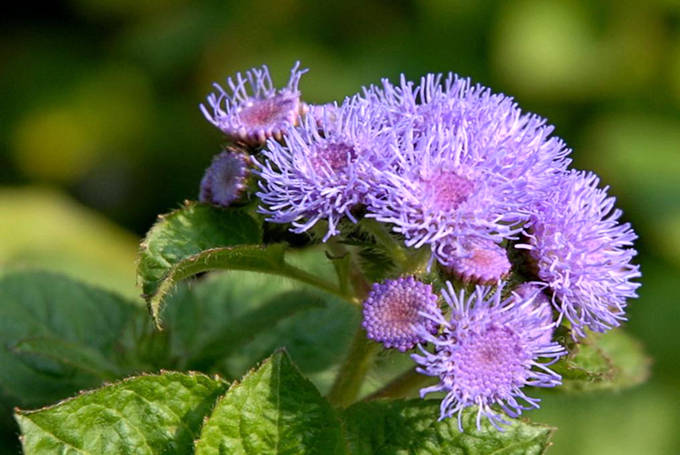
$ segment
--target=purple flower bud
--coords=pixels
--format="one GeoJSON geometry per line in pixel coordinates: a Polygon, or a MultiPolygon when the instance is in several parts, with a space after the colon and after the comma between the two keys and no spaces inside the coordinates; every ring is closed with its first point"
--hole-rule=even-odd
{"type": "Polygon", "coordinates": [[[363,305],[363,326],[366,330],[368,338],[383,343],[386,348],[396,348],[403,352],[414,347],[416,343],[423,341],[414,327],[422,326],[422,330],[428,333],[436,333],[437,325],[427,318],[422,316],[421,312],[438,311],[437,297],[432,291],[432,286],[416,280],[412,277],[403,277],[395,280],[387,280],[383,283],[375,283],[363,305]]]}
{"type": "Polygon", "coordinates": [[[250,173],[250,166],[251,160],[249,156],[240,152],[230,151],[226,151],[219,154],[214,157],[211,164],[206,170],[200,184],[199,201],[205,203],[226,207],[241,197],[247,187],[247,179],[250,173]]]}
{"type": "Polygon", "coordinates": [[[599,179],[592,173],[571,171],[558,180],[552,195],[537,206],[530,221],[529,244],[519,246],[528,248],[531,256],[536,262],[538,277],[547,284],[553,295],[553,303],[560,313],[570,321],[575,336],[583,338],[585,327],[600,333],[619,325],[625,318],[626,299],[637,297],[636,290],[641,284],[631,281],[640,276],[639,267],[631,262],[637,251],[631,247],[637,237],[629,223],[618,222],[622,212],[614,207],[615,198],[607,196],[607,188],[598,189],[599,179]]]}
{"type": "Polygon", "coordinates": [[[291,75],[287,86],[278,90],[274,88],[267,66],[263,65],[260,69],[254,68],[245,73],[245,77],[240,73],[236,74],[235,80],[230,77],[226,80],[231,93],[229,93],[218,84],[213,84],[217,91],[207,96],[207,103],[212,112],[201,103],[200,108],[206,118],[232,140],[244,142],[253,145],[263,145],[268,137],[280,139],[284,129],[297,123],[300,115],[306,110],[306,105],[301,102],[298,86],[301,77],[307,70],[299,70],[299,62],[291,69],[291,75]]]}
{"type": "Polygon", "coordinates": [[[517,417],[524,410],[538,407],[539,400],[527,396],[521,389],[526,386],[543,387],[553,387],[561,383],[561,377],[546,366],[566,353],[560,345],[546,340],[545,333],[553,331],[554,323],[546,323],[532,299],[523,301],[515,296],[502,300],[502,289],[493,290],[489,287],[477,286],[474,292],[466,297],[463,291],[456,293],[451,284],[447,282],[447,288],[442,293],[451,310],[451,315],[447,320],[439,310],[424,314],[434,323],[443,326],[442,334],[435,335],[423,330],[419,331],[421,336],[435,347],[432,353],[419,344],[420,353],[411,355],[418,365],[417,371],[425,375],[439,377],[439,384],[421,390],[421,396],[434,392],[442,392],[446,394],[441,404],[441,419],[458,415],[459,428],[462,432],[461,412],[469,406],[478,406],[477,427],[480,427],[482,417],[486,417],[498,429],[500,424],[507,423],[494,407],[499,406],[508,416],[517,417]],[[542,357],[550,360],[547,364],[537,361],[542,357]]]}
{"type": "Polygon", "coordinates": [[[485,239],[470,238],[462,241],[459,245],[440,248],[438,258],[441,263],[464,281],[482,284],[492,284],[509,274],[511,267],[505,249],[495,243],[485,239]]]}
{"type": "MultiPolygon", "coordinates": [[[[518,302],[525,301],[532,301],[534,306],[537,310],[537,316],[544,321],[546,325],[553,325],[553,315],[552,306],[548,297],[543,291],[544,285],[540,285],[533,283],[523,283],[516,287],[512,292],[518,302]]],[[[553,329],[545,332],[543,340],[547,343],[551,341],[553,333],[553,329]]]]}

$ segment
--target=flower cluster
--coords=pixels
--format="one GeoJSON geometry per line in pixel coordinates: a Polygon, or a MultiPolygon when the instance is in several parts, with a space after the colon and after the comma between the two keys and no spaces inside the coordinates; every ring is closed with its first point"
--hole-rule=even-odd
{"type": "Polygon", "coordinates": [[[511,417],[516,417],[525,409],[537,408],[539,400],[529,397],[520,389],[525,386],[552,387],[561,384],[561,377],[536,359],[543,358],[548,360],[547,364],[565,354],[564,348],[551,340],[554,323],[550,317],[545,318],[545,314],[532,297],[519,299],[517,294],[502,300],[501,287],[493,292],[487,287],[480,286],[466,298],[464,291],[456,292],[450,282],[441,292],[450,309],[450,318],[444,318],[440,310],[423,312],[424,316],[433,322],[441,325],[441,334],[432,335],[420,325],[417,330],[423,338],[434,346],[434,352],[429,352],[421,346],[418,353],[412,355],[421,373],[439,378],[438,384],[421,390],[421,396],[435,391],[447,393],[441,405],[441,418],[458,415],[459,426],[462,432],[461,413],[466,407],[476,405],[478,409],[478,426],[482,416],[487,417],[496,427],[500,423],[507,423],[492,405],[496,405],[511,417]]]}
{"type": "Polygon", "coordinates": [[[576,343],[590,331],[605,332],[624,321],[626,300],[636,296],[639,267],[631,262],[636,253],[631,244],[636,237],[629,224],[620,222],[621,213],[594,174],[570,169],[570,151],[543,117],[522,111],[513,99],[456,75],[428,74],[415,83],[402,76],[397,84],[385,80],[337,103],[306,105],[298,87],[303,72],[296,63],[287,86],[276,90],[265,66],[227,80],[229,91],[218,87],[201,109],[208,120],[251,156],[221,154],[209,168],[201,186],[201,201],[224,206],[237,199],[250,172],[256,177],[259,211],[269,222],[287,225],[293,233],[322,232],[321,242],[340,241],[361,250],[368,236],[379,249],[380,243],[396,265],[363,297],[363,328],[370,339],[401,352],[414,349],[412,356],[420,373],[438,378],[438,383],[421,393],[444,392],[440,418],[460,417],[463,409],[477,406],[478,427],[483,416],[497,427],[526,409],[538,407],[538,400],[525,395],[524,386],[555,387],[562,379],[547,366],[567,353],[552,337],[558,325],[570,331],[576,343]],[[383,225],[383,236],[360,235],[370,225],[383,225]],[[427,256],[420,264],[412,259],[427,256]]]}

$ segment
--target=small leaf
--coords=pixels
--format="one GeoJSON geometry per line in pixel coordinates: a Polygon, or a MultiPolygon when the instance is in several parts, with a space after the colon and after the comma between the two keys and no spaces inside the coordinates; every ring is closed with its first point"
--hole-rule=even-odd
{"type": "Polygon", "coordinates": [[[169,372],[158,375],[136,377],[83,394],[50,407],[34,411],[16,410],[16,419],[22,431],[22,446],[26,455],[62,453],[67,454],[87,453],[92,454],[130,453],[141,454],[190,454],[193,441],[197,436],[204,416],[209,413],[218,397],[228,388],[224,381],[193,373],[186,374],[169,372]]]}
{"type": "Polygon", "coordinates": [[[649,367],[650,361],[639,342],[620,329],[615,329],[603,334],[592,333],[585,339],[576,345],[571,353],[553,366],[554,370],[563,375],[563,389],[574,391],[616,390],[634,386],[644,382],[649,375],[649,367]]]}
{"type": "Polygon", "coordinates": [[[160,329],[159,315],[169,291],[181,280],[205,271],[216,270],[242,270],[266,273],[289,277],[312,285],[338,295],[346,296],[334,283],[328,283],[305,271],[289,264],[285,260],[286,245],[276,244],[266,246],[254,245],[261,241],[261,227],[249,214],[239,210],[225,210],[189,202],[185,207],[163,217],[149,232],[142,246],[138,266],[138,280],[142,287],[153,318],[160,329]]]}
{"type": "Polygon", "coordinates": [[[256,370],[248,374],[240,384],[233,385],[228,392],[217,404],[213,412],[204,425],[196,445],[196,455],[223,454],[336,454],[343,453],[342,437],[340,424],[333,410],[312,384],[301,375],[285,353],[280,351],[267,360],[256,370]]]}
{"type": "Polygon", "coordinates": [[[159,221],[150,229],[142,245],[138,261],[138,282],[142,287],[145,297],[149,298],[157,294],[162,283],[177,265],[200,252],[215,248],[246,244],[256,244],[261,241],[262,233],[260,224],[243,210],[227,210],[196,203],[186,203],[185,206],[166,215],[159,217],[159,221]]]}
{"type": "Polygon", "coordinates": [[[450,418],[439,421],[440,409],[439,400],[378,401],[358,403],[345,410],[343,416],[346,437],[351,454],[396,455],[421,453],[430,455],[449,454],[482,455],[492,454],[505,455],[542,455],[550,444],[550,439],[554,429],[547,426],[511,419],[511,425],[504,427],[504,431],[498,431],[487,420],[482,420],[482,427],[479,431],[476,427],[476,410],[464,411],[463,422],[464,433],[459,432],[457,418],[450,418]]]}

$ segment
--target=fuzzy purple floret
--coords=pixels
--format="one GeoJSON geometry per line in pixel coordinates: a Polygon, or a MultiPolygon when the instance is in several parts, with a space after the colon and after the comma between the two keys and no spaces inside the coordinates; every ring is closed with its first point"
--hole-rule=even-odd
{"type": "Polygon", "coordinates": [[[363,320],[362,325],[366,331],[368,338],[381,343],[387,348],[395,348],[403,352],[412,348],[418,343],[423,341],[415,327],[420,327],[422,331],[432,334],[437,332],[437,324],[420,314],[424,312],[438,311],[437,296],[433,293],[431,285],[419,281],[411,277],[403,277],[393,280],[387,280],[383,283],[375,283],[363,304],[363,320]]]}
{"type": "Polygon", "coordinates": [[[289,82],[284,88],[277,90],[273,85],[267,66],[251,69],[243,75],[238,72],[234,78],[229,77],[227,81],[229,92],[216,83],[214,85],[216,91],[207,97],[207,107],[201,103],[200,108],[207,120],[218,128],[229,138],[260,146],[270,137],[280,138],[285,128],[298,122],[299,117],[305,110],[306,106],[301,101],[298,86],[301,77],[307,70],[300,70],[298,61],[291,71],[289,82]]]}
{"type": "Polygon", "coordinates": [[[452,248],[442,248],[444,253],[439,257],[439,261],[447,268],[465,282],[472,282],[482,284],[493,284],[510,273],[511,265],[507,256],[506,250],[497,244],[486,239],[474,238],[461,240],[452,248]]]}
{"type": "Polygon", "coordinates": [[[342,105],[316,109],[306,115],[299,126],[288,128],[282,142],[269,140],[255,171],[261,178],[259,184],[260,190],[257,194],[261,201],[260,211],[267,216],[267,221],[278,223],[292,223],[292,231],[298,233],[305,232],[321,220],[327,221],[328,228],[323,240],[339,233],[338,223],[345,217],[356,223],[352,209],[365,202],[365,197],[372,188],[371,175],[381,165],[376,159],[376,151],[389,146],[395,141],[389,130],[383,127],[382,116],[375,108],[359,103],[354,99],[347,99],[342,105]]]}
{"type": "Polygon", "coordinates": [[[479,236],[496,243],[504,239],[515,238],[520,224],[528,218],[527,207],[545,197],[555,179],[568,165],[567,150],[561,140],[550,136],[553,129],[539,116],[522,113],[512,99],[479,85],[472,86],[468,80],[451,75],[442,83],[442,75],[426,75],[417,87],[404,79],[395,87],[384,80],[381,88],[366,88],[363,98],[366,104],[380,105],[387,114],[386,121],[399,137],[399,147],[395,150],[384,150],[391,165],[375,172],[373,190],[369,196],[369,216],[393,226],[394,231],[404,236],[407,246],[418,247],[429,245],[442,263],[447,261],[446,252],[466,237],[479,236]]]}
{"type": "Polygon", "coordinates": [[[526,386],[541,387],[553,387],[561,384],[561,376],[547,367],[566,353],[563,347],[545,339],[545,333],[553,330],[554,324],[546,321],[532,299],[521,300],[515,295],[502,301],[500,288],[494,292],[490,287],[478,286],[467,298],[462,290],[457,294],[449,282],[442,293],[452,312],[447,320],[439,310],[422,314],[443,328],[437,336],[420,329],[420,336],[435,347],[432,353],[419,344],[419,353],[411,355],[418,365],[417,371],[423,374],[440,378],[438,384],[421,390],[421,396],[434,392],[442,392],[446,394],[441,403],[440,420],[457,415],[459,427],[463,432],[461,417],[463,409],[477,405],[477,427],[480,428],[482,417],[486,417],[497,428],[507,422],[496,408],[502,409],[509,417],[518,417],[525,409],[539,408],[539,400],[527,396],[521,389],[526,386]],[[547,359],[546,363],[539,362],[539,358],[547,359]]]}
{"type": "Polygon", "coordinates": [[[598,189],[599,179],[595,174],[578,171],[571,171],[563,176],[550,196],[537,206],[531,218],[528,245],[519,245],[529,249],[529,253],[536,263],[538,277],[547,284],[553,295],[553,304],[571,324],[575,337],[585,337],[585,329],[602,332],[619,325],[625,318],[626,299],[637,297],[636,290],[641,284],[632,281],[640,276],[639,267],[631,262],[637,251],[631,247],[637,237],[630,225],[619,221],[622,212],[614,207],[615,198],[607,196],[607,188],[598,189]]]}
{"type": "MultiPolygon", "coordinates": [[[[537,316],[547,324],[553,323],[553,309],[550,300],[544,291],[545,285],[531,282],[523,283],[516,287],[512,292],[517,301],[533,301],[533,306],[537,308],[537,316]]],[[[545,332],[543,339],[546,342],[550,342],[552,338],[553,330],[545,332]]]]}
{"type": "Polygon", "coordinates": [[[250,159],[247,155],[237,152],[233,152],[225,151],[215,156],[207,169],[201,181],[199,195],[199,201],[225,207],[229,206],[233,202],[241,197],[247,186],[246,181],[250,173],[250,159]]]}

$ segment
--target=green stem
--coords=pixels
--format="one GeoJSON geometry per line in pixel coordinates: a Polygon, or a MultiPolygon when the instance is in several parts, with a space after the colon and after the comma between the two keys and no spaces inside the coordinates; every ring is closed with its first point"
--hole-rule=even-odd
{"type": "Polygon", "coordinates": [[[404,248],[399,241],[394,238],[390,232],[388,227],[383,223],[378,222],[372,219],[364,218],[360,224],[361,228],[367,233],[374,237],[379,244],[384,248],[389,255],[395,262],[400,270],[404,270],[409,263],[409,258],[404,248]]]}
{"type": "Polygon", "coordinates": [[[337,296],[353,304],[357,305],[360,303],[358,299],[350,296],[336,285],[328,282],[314,275],[294,266],[287,264],[286,263],[279,274],[311,285],[324,290],[329,293],[337,296]]]}
{"type": "Polygon", "coordinates": [[[331,254],[338,258],[348,258],[347,264],[345,264],[348,268],[347,273],[347,277],[342,276],[344,272],[340,273],[336,265],[336,272],[338,272],[338,279],[340,283],[340,289],[344,287],[342,282],[346,279],[351,282],[354,292],[356,303],[361,303],[370,291],[370,285],[361,271],[361,267],[356,262],[355,258],[345,246],[332,239],[328,243],[328,248],[331,254]]]}
{"type": "Polygon", "coordinates": [[[382,398],[403,398],[410,397],[415,391],[432,382],[432,378],[416,372],[414,368],[402,374],[380,389],[368,396],[363,400],[372,400],[382,398]]]}
{"type": "Polygon", "coordinates": [[[381,346],[371,341],[367,338],[365,330],[360,326],[355,335],[351,345],[350,350],[327,397],[331,403],[336,406],[345,407],[353,403],[357,397],[366,374],[371,365],[374,358],[381,346]]]}

